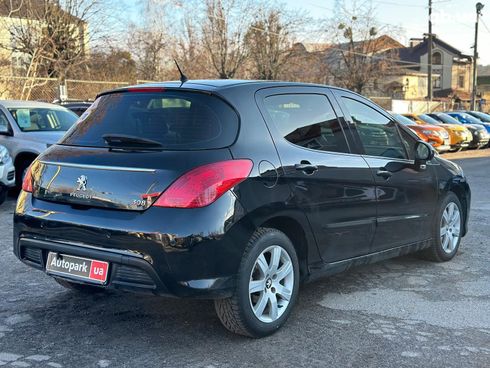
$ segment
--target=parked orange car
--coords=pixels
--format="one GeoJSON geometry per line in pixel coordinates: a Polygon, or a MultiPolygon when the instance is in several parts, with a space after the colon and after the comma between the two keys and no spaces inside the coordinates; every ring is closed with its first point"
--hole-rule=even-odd
{"type": "Polygon", "coordinates": [[[441,153],[449,151],[451,149],[450,144],[450,140],[449,133],[443,128],[435,125],[421,124],[406,116],[407,115],[394,114],[394,116],[398,122],[407,126],[425,141],[432,145],[437,151],[441,153]]]}
{"type": "Polygon", "coordinates": [[[472,140],[473,138],[472,133],[465,127],[461,125],[451,124],[446,124],[442,123],[431,117],[426,114],[403,114],[403,116],[407,117],[416,123],[423,126],[437,126],[445,129],[449,135],[449,143],[451,151],[455,151],[467,148],[472,140]]]}

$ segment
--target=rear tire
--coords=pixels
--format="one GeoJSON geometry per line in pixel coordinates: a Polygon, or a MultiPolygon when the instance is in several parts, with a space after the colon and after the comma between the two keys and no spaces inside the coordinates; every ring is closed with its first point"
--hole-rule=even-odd
{"type": "Polygon", "coordinates": [[[236,286],[233,296],[229,298],[215,300],[215,310],[223,325],[232,332],[242,335],[255,338],[263,337],[271,334],[278,330],[285,322],[289,316],[297,298],[299,285],[299,266],[295,248],[287,236],[279,230],[268,228],[259,228],[251,237],[244,252],[236,280],[236,286]]]}
{"type": "Polygon", "coordinates": [[[454,193],[450,192],[441,202],[437,216],[433,226],[433,236],[432,245],[421,253],[423,257],[429,260],[437,262],[445,262],[451,260],[457,254],[461,240],[461,235],[463,228],[463,213],[460,201],[454,193]]]}
{"type": "Polygon", "coordinates": [[[67,289],[74,291],[81,292],[79,293],[93,294],[106,292],[104,288],[90,285],[81,284],[57,278],[55,278],[55,281],[60,285],[67,289]]]}

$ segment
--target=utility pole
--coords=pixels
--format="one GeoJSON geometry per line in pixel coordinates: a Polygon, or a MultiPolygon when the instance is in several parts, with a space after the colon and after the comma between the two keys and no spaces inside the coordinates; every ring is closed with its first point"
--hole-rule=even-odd
{"type": "Polygon", "coordinates": [[[476,12],[475,35],[474,49],[473,64],[472,91],[471,102],[470,110],[475,110],[477,90],[477,68],[478,52],[477,48],[478,44],[478,35],[479,17],[482,15],[481,12],[484,6],[482,3],[478,2],[476,5],[476,12]]]}
{"type": "Polygon", "coordinates": [[[432,73],[432,23],[431,19],[432,13],[432,0],[429,0],[429,11],[428,32],[428,96],[427,94],[428,101],[432,101],[433,97],[432,73]]]}

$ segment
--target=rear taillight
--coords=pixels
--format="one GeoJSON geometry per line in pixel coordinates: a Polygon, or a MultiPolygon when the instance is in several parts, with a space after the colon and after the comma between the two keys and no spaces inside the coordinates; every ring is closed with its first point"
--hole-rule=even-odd
{"type": "Polygon", "coordinates": [[[250,160],[243,159],[241,160],[233,160],[218,162],[197,167],[188,172],[179,178],[163,192],[153,205],[160,207],[187,208],[197,208],[206,206],[214,202],[230,189],[247,178],[251,171],[253,164],[250,160]]]}
{"type": "Polygon", "coordinates": [[[32,180],[31,166],[29,166],[24,177],[22,185],[22,190],[26,192],[32,193],[33,189],[32,180]]]}

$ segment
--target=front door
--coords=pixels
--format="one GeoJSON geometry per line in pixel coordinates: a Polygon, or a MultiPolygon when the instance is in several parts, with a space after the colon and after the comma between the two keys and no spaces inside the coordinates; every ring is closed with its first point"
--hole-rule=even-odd
{"type": "Polygon", "coordinates": [[[350,119],[350,123],[362,155],[371,169],[376,182],[377,204],[377,223],[376,232],[371,251],[375,252],[421,241],[430,238],[432,218],[435,212],[437,201],[437,187],[434,169],[430,164],[417,167],[414,163],[414,147],[416,140],[408,133],[403,130],[387,113],[362,97],[343,91],[336,91],[335,95],[346,115],[350,119]]]}
{"type": "Polygon", "coordinates": [[[376,212],[374,179],[366,162],[360,155],[351,153],[347,137],[328,96],[328,89],[301,88],[279,88],[263,90],[257,95],[257,99],[275,142],[281,161],[284,177],[288,182],[292,193],[291,204],[302,209],[305,213],[313,230],[324,262],[332,262],[361,255],[368,253],[374,233],[376,212]]]}

